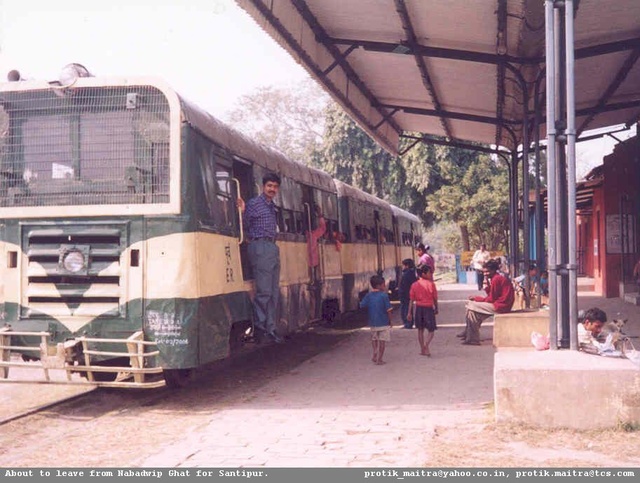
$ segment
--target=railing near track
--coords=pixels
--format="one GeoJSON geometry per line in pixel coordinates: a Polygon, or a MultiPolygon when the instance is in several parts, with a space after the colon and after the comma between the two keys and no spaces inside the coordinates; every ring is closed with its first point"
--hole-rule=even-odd
{"type": "Polygon", "coordinates": [[[51,333],[43,331],[14,331],[9,327],[0,328],[0,382],[39,383],[93,385],[104,387],[132,387],[151,388],[164,386],[165,382],[161,375],[163,368],[153,367],[146,362],[159,355],[155,341],[143,341],[143,333],[138,331],[126,339],[115,339],[79,337],[58,343],[55,347],[55,354],[49,353],[51,333]],[[20,378],[10,379],[8,370],[12,367],[42,371],[43,379],[20,378]],[[93,357],[128,358],[130,366],[108,366],[93,363],[93,357]],[[13,346],[11,340],[15,336],[40,338],[40,344],[36,346],[13,346]],[[32,353],[36,363],[11,360],[13,351],[32,353]],[[96,350],[95,345],[106,344],[125,344],[126,352],[96,350]],[[62,371],[66,376],[65,380],[53,380],[49,371],[62,371]],[[99,374],[114,374],[113,381],[101,381],[99,374]],[[85,365],[80,365],[77,357],[71,356],[79,350],[85,365]],[[72,378],[74,374],[83,375],[87,378],[72,378]]]}

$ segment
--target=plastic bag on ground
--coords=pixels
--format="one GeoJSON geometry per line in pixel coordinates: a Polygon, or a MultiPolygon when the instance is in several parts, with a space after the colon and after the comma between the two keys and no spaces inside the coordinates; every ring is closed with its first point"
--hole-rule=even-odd
{"type": "Polygon", "coordinates": [[[550,346],[549,335],[544,336],[538,332],[533,331],[531,334],[531,342],[536,350],[548,350],[550,346]]]}

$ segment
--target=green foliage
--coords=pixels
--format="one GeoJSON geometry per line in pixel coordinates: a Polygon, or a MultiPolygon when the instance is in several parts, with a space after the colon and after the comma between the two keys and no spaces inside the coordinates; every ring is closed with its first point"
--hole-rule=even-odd
{"type": "Polygon", "coordinates": [[[324,110],[328,100],[327,96],[314,81],[308,80],[288,87],[278,87],[270,86],[259,88],[256,92],[241,97],[236,108],[228,114],[227,122],[239,130],[261,143],[279,150],[289,158],[302,162],[307,159],[322,141],[325,117],[324,110]]]}
{"type": "Polygon", "coordinates": [[[384,150],[377,144],[345,114],[337,104],[329,104],[326,110],[326,122],[325,135],[321,146],[312,156],[312,165],[324,170],[339,180],[373,194],[422,217],[425,222],[430,218],[425,219],[426,200],[421,190],[409,183],[403,159],[393,156],[384,150]]]}
{"type": "MultiPolygon", "coordinates": [[[[339,106],[332,104],[327,107],[325,134],[321,148],[314,153],[312,163],[340,180],[371,193],[418,215],[426,226],[430,226],[436,221],[448,221],[456,224],[460,232],[458,237],[451,237],[450,243],[466,250],[482,241],[494,249],[504,248],[507,240],[508,214],[508,170],[488,155],[473,151],[418,142],[401,158],[392,156],[379,146],[347,116],[339,106]]],[[[401,152],[412,145],[415,141],[405,138],[400,147],[401,152]]]]}
{"type": "Polygon", "coordinates": [[[486,154],[450,148],[448,159],[441,164],[442,187],[435,193],[428,196],[428,209],[433,212],[437,220],[446,220],[454,222],[468,231],[468,245],[465,241],[463,233],[463,249],[468,250],[473,246],[484,243],[493,249],[505,248],[507,240],[509,187],[507,168],[486,154]]]}
{"type": "Polygon", "coordinates": [[[458,253],[463,249],[461,238],[460,230],[457,224],[449,221],[445,221],[443,222],[436,222],[426,230],[423,238],[428,242],[435,254],[436,253],[458,253]]]}

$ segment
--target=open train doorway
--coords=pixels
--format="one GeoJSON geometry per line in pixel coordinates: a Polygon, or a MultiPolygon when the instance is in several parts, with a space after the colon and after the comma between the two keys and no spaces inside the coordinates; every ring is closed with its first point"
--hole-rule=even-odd
{"type": "MultiPolygon", "coordinates": [[[[244,200],[247,201],[254,196],[253,183],[253,170],[251,164],[236,158],[233,163],[233,177],[237,182],[238,195],[244,200]]],[[[240,254],[243,277],[244,281],[254,279],[248,255],[248,243],[240,243],[240,254]]],[[[244,237],[246,237],[246,233],[244,233],[244,237]]]]}
{"type": "Polygon", "coordinates": [[[320,250],[320,246],[312,236],[312,232],[317,229],[318,225],[319,204],[315,198],[311,187],[304,185],[302,187],[302,197],[304,209],[304,230],[307,243],[308,288],[309,292],[310,308],[309,312],[312,319],[319,319],[322,315],[321,304],[322,306],[322,298],[323,278],[321,269],[321,265],[313,260],[319,258],[317,251],[320,250]],[[314,256],[314,250],[317,252],[314,256]]]}

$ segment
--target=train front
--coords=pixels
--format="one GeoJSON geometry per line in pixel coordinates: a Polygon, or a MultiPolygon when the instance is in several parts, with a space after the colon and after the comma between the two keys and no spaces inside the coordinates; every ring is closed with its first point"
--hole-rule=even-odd
{"type": "Polygon", "coordinates": [[[179,213],[179,135],[180,113],[176,95],[158,83],[85,77],[81,74],[65,82],[17,81],[0,84],[0,255],[0,318],[0,378],[12,380],[12,374],[38,373],[25,378],[54,382],[146,387],[162,385],[155,343],[144,336],[142,323],[146,226],[145,219],[179,213]]]}

